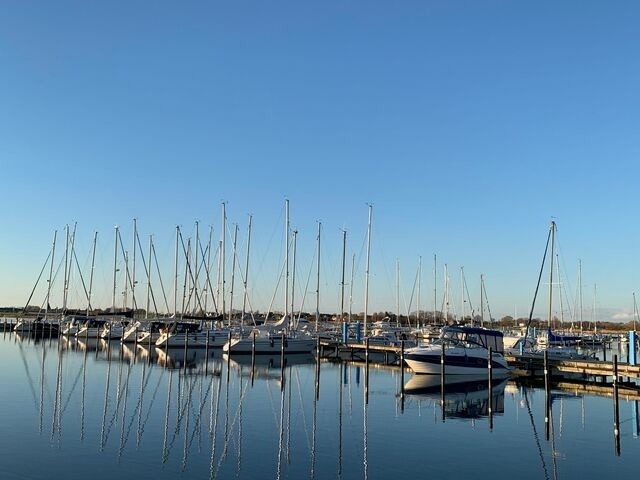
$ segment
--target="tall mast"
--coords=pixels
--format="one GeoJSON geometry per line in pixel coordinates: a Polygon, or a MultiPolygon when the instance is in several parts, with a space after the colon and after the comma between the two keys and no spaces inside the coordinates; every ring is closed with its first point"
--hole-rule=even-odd
{"type": "Polygon", "coordinates": [[[370,260],[371,240],[371,228],[372,206],[370,203],[368,206],[368,218],[367,241],[366,270],[365,271],[365,289],[364,312],[364,326],[363,330],[365,338],[367,335],[368,309],[368,301],[369,279],[370,260]]]}
{"type": "Polygon", "coordinates": [[[212,234],[213,236],[213,226],[210,226],[209,232],[209,236],[207,248],[206,273],[206,278],[204,290],[207,292],[205,296],[204,307],[206,313],[208,309],[208,297],[214,293],[210,291],[209,285],[210,285],[209,279],[211,262],[212,234]]]}
{"type": "Polygon", "coordinates": [[[47,288],[47,304],[45,312],[45,318],[47,318],[50,307],[50,295],[52,280],[53,267],[54,263],[55,250],[57,234],[57,230],[55,230],[54,233],[51,258],[50,269],[47,288]]]}
{"type": "Polygon", "coordinates": [[[117,274],[117,252],[119,227],[116,225],[114,229],[115,230],[114,241],[114,257],[113,280],[113,287],[112,304],[113,312],[115,315],[116,309],[116,296],[117,274]]]}
{"type": "Polygon", "coordinates": [[[249,267],[250,245],[251,237],[252,217],[253,216],[249,215],[248,231],[247,238],[247,244],[246,259],[244,281],[244,285],[243,304],[241,321],[244,323],[244,316],[246,312],[246,307],[248,296],[247,286],[248,282],[249,267]]]}
{"type": "Polygon", "coordinates": [[[66,232],[66,242],[64,262],[64,269],[63,292],[63,300],[62,309],[65,313],[67,304],[68,280],[68,259],[69,255],[68,253],[70,240],[69,227],[68,223],[65,228],[66,232]]]}
{"type": "Polygon", "coordinates": [[[135,298],[136,273],[136,254],[137,224],[137,220],[135,217],[133,220],[133,240],[132,263],[131,284],[132,306],[134,310],[134,316],[135,314],[135,309],[137,306],[135,298]]]}
{"type": "Polygon", "coordinates": [[[417,308],[416,323],[419,328],[420,326],[420,307],[421,287],[422,265],[422,259],[420,255],[419,257],[418,274],[418,287],[417,304],[417,308]]]}
{"type": "Polygon", "coordinates": [[[579,293],[579,313],[580,331],[581,336],[583,332],[583,307],[582,284],[582,278],[581,261],[579,258],[579,273],[578,277],[579,293]]]}
{"type": "Polygon", "coordinates": [[[75,255],[75,238],[77,226],[77,222],[74,222],[74,227],[71,236],[70,242],[71,244],[69,260],[69,270],[68,268],[69,276],[67,279],[66,288],[66,297],[68,303],[68,293],[70,280],[72,269],[73,259],[75,255]]]}
{"type": "Polygon", "coordinates": [[[400,326],[400,269],[399,260],[397,257],[396,262],[396,305],[397,315],[396,326],[400,326]]]}
{"type": "Polygon", "coordinates": [[[480,284],[481,292],[480,290],[481,296],[481,327],[485,326],[484,325],[484,285],[483,274],[481,274],[480,277],[480,284]]]}
{"type": "Polygon", "coordinates": [[[344,309],[344,298],[345,276],[345,265],[346,243],[346,237],[347,233],[346,230],[343,230],[342,252],[342,264],[341,287],[341,291],[340,314],[340,320],[343,321],[344,309]]]}
{"type": "Polygon", "coordinates": [[[288,315],[289,275],[289,260],[288,256],[289,250],[289,200],[285,198],[285,287],[284,292],[285,296],[284,301],[284,313],[285,319],[288,315]]]}
{"type": "Polygon", "coordinates": [[[218,262],[217,269],[216,288],[216,292],[217,304],[221,306],[220,314],[223,324],[225,319],[225,313],[222,309],[221,286],[222,255],[220,255],[222,248],[222,240],[218,240],[218,262]]]}
{"type": "Polygon", "coordinates": [[[349,305],[348,318],[349,323],[351,323],[352,316],[353,296],[354,282],[355,260],[356,254],[355,256],[355,252],[352,256],[351,274],[350,283],[349,305]]]}
{"type": "Polygon", "coordinates": [[[550,266],[550,270],[549,293],[548,318],[548,327],[551,328],[552,315],[552,311],[553,273],[554,248],[555,224],[553,220],[550,227],[551,231],[551,243],[550,266]]]}
{"type": "Polygon", "coordinates": [[[292,321],[295,317],[294,301],[295,289],[296,264],[296,260],[297,238],[298,230],[293,230],[293,254],[292,277],[291,300],[291,313],[292,321]]]}
{"type": "MultiPolygon", "coordinates": [[[[221,300],[222,318],[224,319],[225,314],[226,310],[225,303],[225,247],[226,225],[226,203],[222,201],[222,221],[221,244],[220,260],[221,270],[221,300]]],[[[230,327],[230,320],[228,324],[230,327]]]]}
{"type": "Polygon", "coordinates": [[[230,296],[229,315],[229,324],[231,324],[233,313],[233,302],[234,288],[235,278],[236,256],[236,248],[237,244],[238,226],[236,222],[234,230],[233,249],[232,269],[231,284],[230,296]]]}
{"type": "Polygon", "coordinates": [[[93,285],[93,281],[95,264],[95,260],[96,248],[98,232],[96,231],[94,235],[92,254],[92,259],[90,275],[89,288],[88,297],[88,301],[87,316],[89,313],[92,309],[91,301],[93,285]]]}
{"type": "Polygon", "coordinates": [[[461,283],[461,323],[463,323],[465,319],[465,297],[464,284],[465,284],[463,267],[460,267],[461,283]]]}
{"type": "MultiPolygon", "coordinates": [[[[145,314],[145,319],[148,319],[150,306],[151,286],[151,272],[152,246],[153,248],[152,241],[152,235],[149,235],[149,251],[147,269],[147,294],[145,314]]],[[[155,299],[154,302],[155,304],[155,299]]]]}
{"type": "Polygon", "coordinates": [[[433,273],[434,277],[434,286],[433,290],[434,296],[434,302],[433,319],[433,323],[437,323],[437,258],[435,253],[433,257],[434,261],[433,273]]]}
{"type": "Polygon", "coordinates": [[[445,286],[445,324],[448,324],[449,312],[449,279],[448,274],[447,265],[446,262],[444,266],[445,286]]]}
{"type": "Polygon", "coordinates": [[[175,319],[177,317],[178,303],[178,266],[179,244],[179,234],[180,230],[179,226],[176,226],[176,234],[175,253],[174,286],[174,313],[173,315],[175,319]]]}
{"type": "Polygon", "coordinates": [[[130,277],[129,276],[129,256],[128,251],[123,251],[124,264],[123,279],[124,283],[123,300],[122,309],[126,310],[128,306],[128,290],[130,277]]]}
{"type": "Polygon", "coordinates": [[[319,293],[320,289],[320,259],[321,227],[321,223],[322,222],[318,221],[317,242],[317,263],[316,296],[316,304],[315,327],[315,331],[317,334],[319,326],[320,308],[320,297],[319,293]]]}
{"type": "MultiPolygon", "coordinates": [[[[200,306],[200,301],[198,291],[198,276],[200,264],[199,261],[199,247],[200,243],[199,234],[199,222],[197,219],[195,222],[195,228],[196,232],[195,237],[195,255],[194,264],[195,268],[194,277],[195,275],[194,282],[194,292],[196,301],[200,306]]],[[[206,308],[205,311],[200,313],[206,316],[206,308]]]]}
{"type": "Polygon", "coordinates": [[[182,300],[181,317],[184,317],[185,312],[189,312],[190,299],[187,303],[187,288],[190,278],[189,274],[191,253],[191,241],[188,237],[187,241],[185,264],[182,300]]]}

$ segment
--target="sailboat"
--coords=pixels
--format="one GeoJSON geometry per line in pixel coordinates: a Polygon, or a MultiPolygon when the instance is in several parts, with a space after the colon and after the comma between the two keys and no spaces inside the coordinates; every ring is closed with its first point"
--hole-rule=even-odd
{"type": "Polygon", "coordinates": [[[289,287],[288,283],[289,275],[289,203],[288,198],[285,202],[285,283],[284,294],[285,312],[280,320],[272,324],[264,324],[253,329],[248,336],[244,336],[233,338],[223,346],[223,352],[234,354],[276,354],[281,352],[290,353],[311,353],[315,347],[315,339],[310,335],[293,329],[291,324],[292,312],[290,316],[288,310],[289,296],[289,287]]]}
{"type": "Polygon", "coordinates": [[[575,346],[580,338],[580,336],[558,334],[552,331],[551,325],[552,317],[553,283],[553,269],[554,247],[556,225],[554,220],[551,223],[546,247],[531,310],[525,333],[525,346],[529,326],[531,324],[535,302],[543,271],[548,247],[551,246],[550,253],[548,310],[548,325],[547,330],[537,337],[537,347],[525,353],[536,356],[542,355],[546,351],[549,358],[572,359],[583,359],[590,358],[591,356],[578,353],[575,346]]]}

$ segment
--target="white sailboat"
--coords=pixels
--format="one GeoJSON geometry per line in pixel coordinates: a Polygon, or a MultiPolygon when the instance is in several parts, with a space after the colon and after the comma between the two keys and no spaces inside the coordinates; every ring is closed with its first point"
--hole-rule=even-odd
{"type": "Polygon", "coordinates": [[[311,353],[315,347],[315,339],[310,335],[292,329],[291,318],[288,311],[289,305],[289,257],[289,201],[285,200],[285,290],[284,295],[285,313],[279,321],[272,324],[264,324],[253,329],[248,336],[242,336],[233,338],[223,346],[223,352],[234,354],[275,354],[283,352],[290,353],[311,353]]]}

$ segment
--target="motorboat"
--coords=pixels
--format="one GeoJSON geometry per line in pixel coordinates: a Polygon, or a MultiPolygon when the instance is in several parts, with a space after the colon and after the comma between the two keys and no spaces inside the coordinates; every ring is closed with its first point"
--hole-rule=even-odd
{"type": "Polygon", "coordinates": [[[503,335],[501,331],[469,326],[448,326],[442,328],[440,338],[429,344],[415,347],[405,350],[405,361],[414,372],[420,374],[440,374],[442,369],[441,361],[444,357],[444,367],[446,375],[480,374],[488,374],[489,358],[489,349],[492,349],[491,366],[494,374],[508,372],[510,368],[503,354],[503,335]]]}

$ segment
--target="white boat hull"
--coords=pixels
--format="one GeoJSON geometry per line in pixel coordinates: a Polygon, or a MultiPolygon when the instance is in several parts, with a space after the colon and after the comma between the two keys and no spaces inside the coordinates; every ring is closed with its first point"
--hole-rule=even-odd
{"type": "MultiPolygon", "coordinates": [[[[282,349],[282,337],[276,336],[271,337],[255,337],[255,354],[269,354],[273,355],[281,353],[282,349]]],[[[295,353],[311,353],[315,348],[315,341],[312,337],[296,338],[285,337],[284,352],[292,354],[295,353]]],[[[254,351],[254,341],[252,336],[248,337],[232,339],[230,343],[223,345],[223,351],[227,353],[231,351],[231,355],[238,354],[252,354],[254,351]]]]}
{"type": "MultiPolygon", "coordinates": [[[[488,350],[475,348],[450,347],[445,349],[445,375],[467,375],[488,374],[488,350]]],[[[440,375],[442,370],[441,360],[442,356],[441,346],[436,345],[425,347],[416,347],[405,352],[405,361],[416,374],[425,374],[440,375]]],[[[492,353],[492,371],[496,374],[507,372],[511,369],[501,353],[492,353]]]]}
{"type": "Polygon", "coordinates": [[[230,333],[226,330],[209,330],[207,336],[207,329],[202,331],[189,333],[187,339],[185,333],[162,333],[154,344],[160,348],[184,347],[186,343],[189,348],[204,348],[208,346],[210,348],[220,348],[228,342],[230,333]]]}
{"type": "Polygon", "coordinates": [[[100,338],[102,331],[102,327],[83,327],[76,331],[78,332],[75,335],[76,337],[81,339],[90,338],[100,338]]]}

